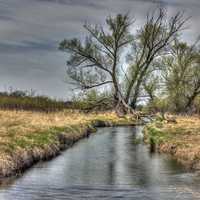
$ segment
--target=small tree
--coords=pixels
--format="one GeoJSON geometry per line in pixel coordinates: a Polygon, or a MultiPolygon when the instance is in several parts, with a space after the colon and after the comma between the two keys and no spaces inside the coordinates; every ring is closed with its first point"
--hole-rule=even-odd
{"type": "Polygon", "coordinates": [[[142,85],[144,89],[145,95],[146,93],[149,98],[149,101],[152,102],[153,102],[156,97],[156,92],[159,88],[159,80],[158,76],[155,76],[151,73],[148,74],[150,75],[147,75],[143,81],[143,84],[142,85]]]}
{"type": "Polygon", "coordinates": [[[165,81],[166,87],[166,92],[170,100],[173,111],[178,112],[184,112],[190,109],[193,103],[195,98],[200,94],[200,55],[198,50],[195,45],[191,45],[191,46],[186,43],[176,40],[171,48],[171,54],[162,59],[162,65],[165,66],[165,70],[163,72],[163,76],[165,81]]]}

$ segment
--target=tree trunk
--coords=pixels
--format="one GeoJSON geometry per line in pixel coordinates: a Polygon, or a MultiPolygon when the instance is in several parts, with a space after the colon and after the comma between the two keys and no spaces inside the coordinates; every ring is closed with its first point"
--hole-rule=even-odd
{"type": "Polygon", "coordinates": [[[191,107],[194,100],[198,94],[199,93],[194,92],[192,96],[188,98],[188,101],[186,105],[186,110],[188,111],[191,107]]]}

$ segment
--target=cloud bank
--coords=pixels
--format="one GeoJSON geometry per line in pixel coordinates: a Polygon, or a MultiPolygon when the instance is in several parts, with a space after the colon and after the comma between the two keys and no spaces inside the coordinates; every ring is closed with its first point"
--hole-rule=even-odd
{"type": "Polygon", "coordinates": [[[4,90],[11,86],[15,88],[24,90],[35,89],[38,93],[60,98],[68,98],[71,94],[70,86],[65,83],[65,71],[66,55],[58,51],[58,42],[64,38],[80,37],[85,33],[82,26],[85,21],[92,23],[103,23],[106,16],[118,13],[123,13],[130,12],[137,20],[135,26],[139,26],[144,20],[146,11],[159,5],[167,7],[170,14],[183,9],[187,15],[192,17],[190,27],[183,36],[187,41],[194,41],[200,32],[199,28],[200,12],[199,14],[200,4],[199,0],[146,0],[83,0],[19,0],[15,1],[11,0],[0,0],[0,76],[1,81],[0,90],[4,90]]]}

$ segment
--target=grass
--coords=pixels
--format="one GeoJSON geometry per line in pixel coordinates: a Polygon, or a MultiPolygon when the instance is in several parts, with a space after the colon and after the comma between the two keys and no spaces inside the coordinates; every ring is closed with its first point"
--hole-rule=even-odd
{"type": "Polygon", "coordinates": [[[56,133],[64,132],[69,135],[74,135],[81,132],[83,127],[89,126],[92,122],[99,121],[107,121],[113,124],[122,124],[129,123],[131,119],[125,118],[119,118],[113,113],[89,114],[80,113],[77,111],[65,111],[54,113],[50,113],[48,114],[44,113],[21,111],[0,111],[0,141],[1,145],[0,149],[8,150],[18,148],[28,148],[37,145],[42,146],[49,143],[55,140],[56,133]]]}
{"type": "Polygon", "coordinates": [[[173,154],[177,159],[188,167],[193,168],[200,169],[200,118],[197,116],[176,116],[177,123],[171,123],[164,121],[163,122],[157,121],[145,127],[145,141],[152,144],[155,144],[158,150],[162,152],[173,154]]]}
{"type": "Polygon", "coordinates": [[[23,167],[23,163],[26,163],[26,159],[32,159],[31,163],[35,160],[46,159],[44,158],[54,156],[60,151],[63,141],[64,143],[68,142],[70,144],[86,136],[84,135],[89,131],[87,130],[94,131],[94,124],[96,123],[105,122],[114,125],[126,125],[133,124],[134,120],[129,116],[124,117],[126,118],[119,118],[114,112],[104,113],[89,113],[85,114],[77,111],[67,110],[60,112],[45,113],[43,112],[17,111],[4,110],[0,110],[0,176],[5,176],[10,175],[12,170],[14,171],[23,167]]]}

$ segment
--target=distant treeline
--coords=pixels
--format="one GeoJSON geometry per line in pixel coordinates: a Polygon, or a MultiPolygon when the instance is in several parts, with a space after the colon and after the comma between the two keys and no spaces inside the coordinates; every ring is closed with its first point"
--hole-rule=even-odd
{"type": "Polygon", "coordinates": [[[108,95],[108,94],[101,93],[96,93],[95,89],[93,90],[84,95],[82,94],[77,94],[79,95],[73,97],[71,101],[65,101],[53,99],[49,97],[40,95],[38,95],[33,91],[27,91],[15,90],[11,89],[10,91],[2,92],[0,92],[0,109],[18,110],[39,111],[46,112],[50,112],[61,111],[65,109],[70,109],[81,110],[85,112],[92,111],[98,111],[111,110],[113,107],[112,101],[108,95]]]}
{"type": "Polygon", "coordinates": [[[20,110],[40,111],[48,112],[59,111],[70,107],[71,105],[71,103],[57,100],[49,98],[49,97],[38,95],[36,95],[32,92],[16,90],[15,91],[5,92],[0,92],[0,109],[20,110]]]}

